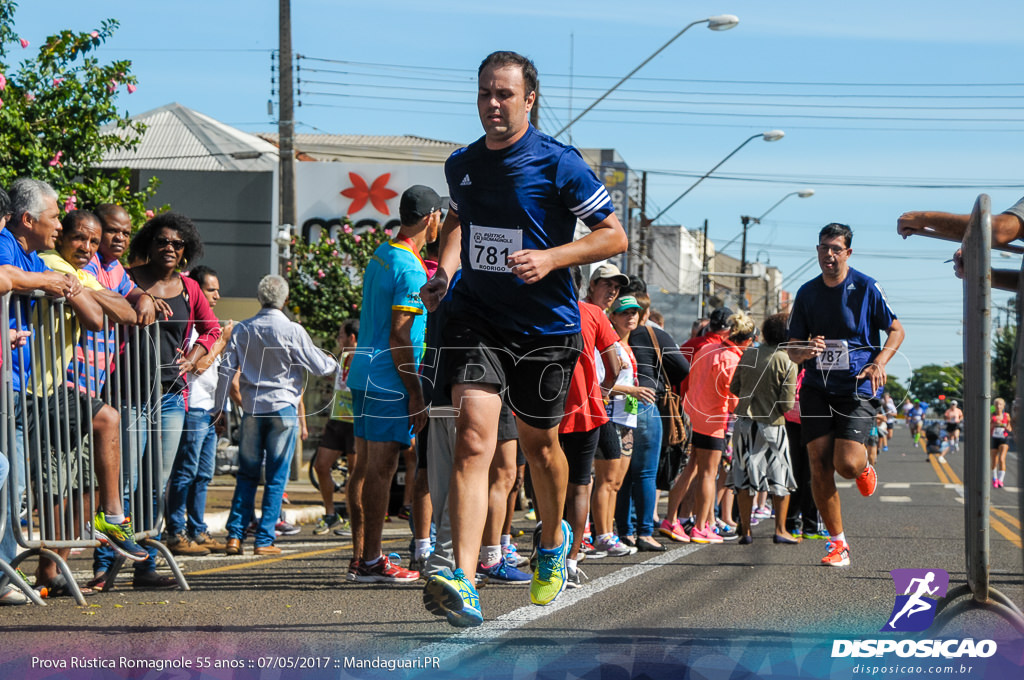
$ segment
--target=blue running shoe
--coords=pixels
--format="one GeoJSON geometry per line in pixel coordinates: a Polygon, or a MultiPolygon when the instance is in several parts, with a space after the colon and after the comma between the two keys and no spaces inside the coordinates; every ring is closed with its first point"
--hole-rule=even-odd
{"type": "Polygon", "coordinates": [[[532,575],[508,564],[503,558],[489,568],[480,563],[477,568],[477,577],[484,576],[486,583],[502,583],[525,584],[531,581],[532,575]]]}
{"type": "Polygon", "coordinates": [[[146,560],[149,555],[147,550],[139,545],[135,540],[135,535],[130,518],[126,517],[122,523],[116,525],[107,521],[104,512],[100,511],[95,516],[93,521],[94,537],[112,548],[127,559],[138,562],[146,560]]]}
{"type": "Polygon", "coordinates": [[[532,603],[543,606],[551,604],[566,588],[568,580],[566,558],[573,541],[573,533],[568,521],[562,520],[563,541],[560,547],[551,549],[538,548],[538,559],[537,568],[533,575],[530,594],[532,603]]]}
{"type": "Polygon", "coordinates": [[[449,624],[455,627],[470,627],[479,626],[483,621],[478,595],[474,585],[466,578],[462,569],[457,569],[453,572],[446,568],[429,578],[424,589],[423,600],[426,609],[434,615],[446,617],[449,624]]]}

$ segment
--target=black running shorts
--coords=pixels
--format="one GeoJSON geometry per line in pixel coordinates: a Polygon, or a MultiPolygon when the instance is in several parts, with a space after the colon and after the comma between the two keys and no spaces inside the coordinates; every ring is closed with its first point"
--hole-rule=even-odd
{"type": "Polygon", "coordinates": [[[842,439],[863,444],[868,437],[874,424],[874,418],[880,402],[876,399],[862,399],[853,395],[834,395],[804,384],[801,388],[799,397],[802,434],[804,445],[823,436],[830,435],[837,439],[842,439]]]}
{"type": "Polygon", "coordinates": [[[497,388],[504,401],[522,422],[539,429],[550,429],[558,426],[563,418],[567,393],[572,374],[582,350],[582,334],[534,336],[511,336],[495,329],[480,318],[451,317],[444,330],[444,346],[441,350],[450,393],[451,385],[462,384],[486,385],[497,388]]]}

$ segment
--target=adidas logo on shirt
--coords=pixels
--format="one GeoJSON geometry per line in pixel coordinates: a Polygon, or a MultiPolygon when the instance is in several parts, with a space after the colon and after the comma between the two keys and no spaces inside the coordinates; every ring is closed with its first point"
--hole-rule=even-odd
{"type": "Polygon", "coordinates": [[[460,186],[471,186],[472,184],[471,180],[468,174],[466,174],[460,183],[460,186]]]}
{"type": "Polygon", "coordinates": [[[855,284],[851,282],[847,287],[846,289],[849,290],[856,290],[856,288],[855,284]]]}

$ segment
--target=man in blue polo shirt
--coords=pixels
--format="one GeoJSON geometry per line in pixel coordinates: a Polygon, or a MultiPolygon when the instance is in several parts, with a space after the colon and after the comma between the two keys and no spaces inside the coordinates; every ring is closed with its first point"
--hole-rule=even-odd
{"type": "Polygon", "coordinates": [[[897,351],[906,334],[877,282],[849,266],[848,259],[852,253],[852,230],[846,225],[831,222],[820,231],[817,255],[822,274],[801,286],[795,299],[788,326],[789,356],[794,362],[802,363],[805,371],[799,398],[803,439],[808,450],[814,500],[832,538],[822,565],[849,566],[849,546],[843,530],[840,501],[835,482],[835,473],[847,479],[855,479],[861,495],[872,496],[877,483],[876,471],[868,462],[864,442],[871,430],[886,380],[885,367],[897,351]],[[883,346],[879,335],[883,331],[888,335],[883,346]]]}
{"type": "Polygon", "coordinates": [[[528,460],[542,526],[538,563],[531,585],[531,602],[548,605],[566,588],[566,556],[573,539],[568,523],[561,521],[568,479],[568,465],[557,436],[571,376],[582,347],[579,309],[569,267],[610,258],[626,250],[627,239],[605,188],[575,149],[537,131],[528,121],[538,95],[537,71],[531,60],[513,52],[494,52],[478,68],[478,112],[485,134],[478,141],[453,153],[444,166],[452,203],[443,227],[438,271],[421,293],[428,310],[436,309],[456,269],[463,267],[462,281],[455,289],[444,339],[445,371],[454,404],[459,410],[450,510],[457,570],[431,576],[425,591],[427,607],[457,626],[473,626],[482,623],[479,599],[470,578],[476,565],[487,508],[488,469],[495,450],[498,418],[503,399],[517,416],[520,442],[528,460]],[[592,233],[573,241],[577,220],[583,221],[592,233]]]}
{"type": "Polygon", "coordinates": [[[401,228],[395,237],[377,248],[364,274],[359,341],[348,373],[348,385],[352,391],[356,458],[347,487],[354,555],[349,566],[348,580],[371,583],[390,583],[416,581],[420,574],[393,564],[382,552],[382,531],[388,505],[390,482],[397,468],[399,451],[410,446],[413,434],[420,431],[426,423],[427,413],[417,368],[422,358],[425,327],[425,310],[420,299],[420,288],[427,281],[426,266],[419,255],[427,241],[435,238],[440,224],[441,198],[429,187],[417,185],[405,190],[400,201],[401,228]]]}

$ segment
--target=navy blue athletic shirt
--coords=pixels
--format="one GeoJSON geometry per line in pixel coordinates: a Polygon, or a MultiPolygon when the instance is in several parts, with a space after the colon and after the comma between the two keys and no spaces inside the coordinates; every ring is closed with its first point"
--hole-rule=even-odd
{"type": "Polygon", "coordinates": [[[453,153],[444,164],[452,208],[461,222],[461,257],[463,281],[454,293],[451,314],[484,318],[493,327],[513,335],[566,335],[580,332],[579,309],[568,269],[554,270],[538,283],[526,284],[512,273],[503,272],[507,256],[519,249],[547,249],[572,242],[577,218],[592,228],[614,213],[608,192],[575,148],[563,144],[530,126],[525,135],[508,149],[488,150],[483,138],[453,153]]]}
{"type": "Polygon", "coordinates": [[[806,369],[803,384],[813,386],[830,394],[852,396],[856,393],[863,398],[879,397],[883,389],[872,395],[869,379],[862,379],[858,384],[856,377],[881,351],[881,331],[887,331],[897,317],[890,307],[880,285],[873,279],[850,267],[848,274],[841,284],[834,287],[827,286],[821,275],[806,283],[798,290],[789,321],[788,336],[791,341],[807,341],[812,337],[822,335],[832,345],[831,368],[826,360],[823,367],[819,367],[819,359],[806,360],[802,366],[806,369]],[[844,362],[841,355],[845,348],[849,360],[844,362]],[[849,368],[841,368],[845,362],[849,368]]]}

